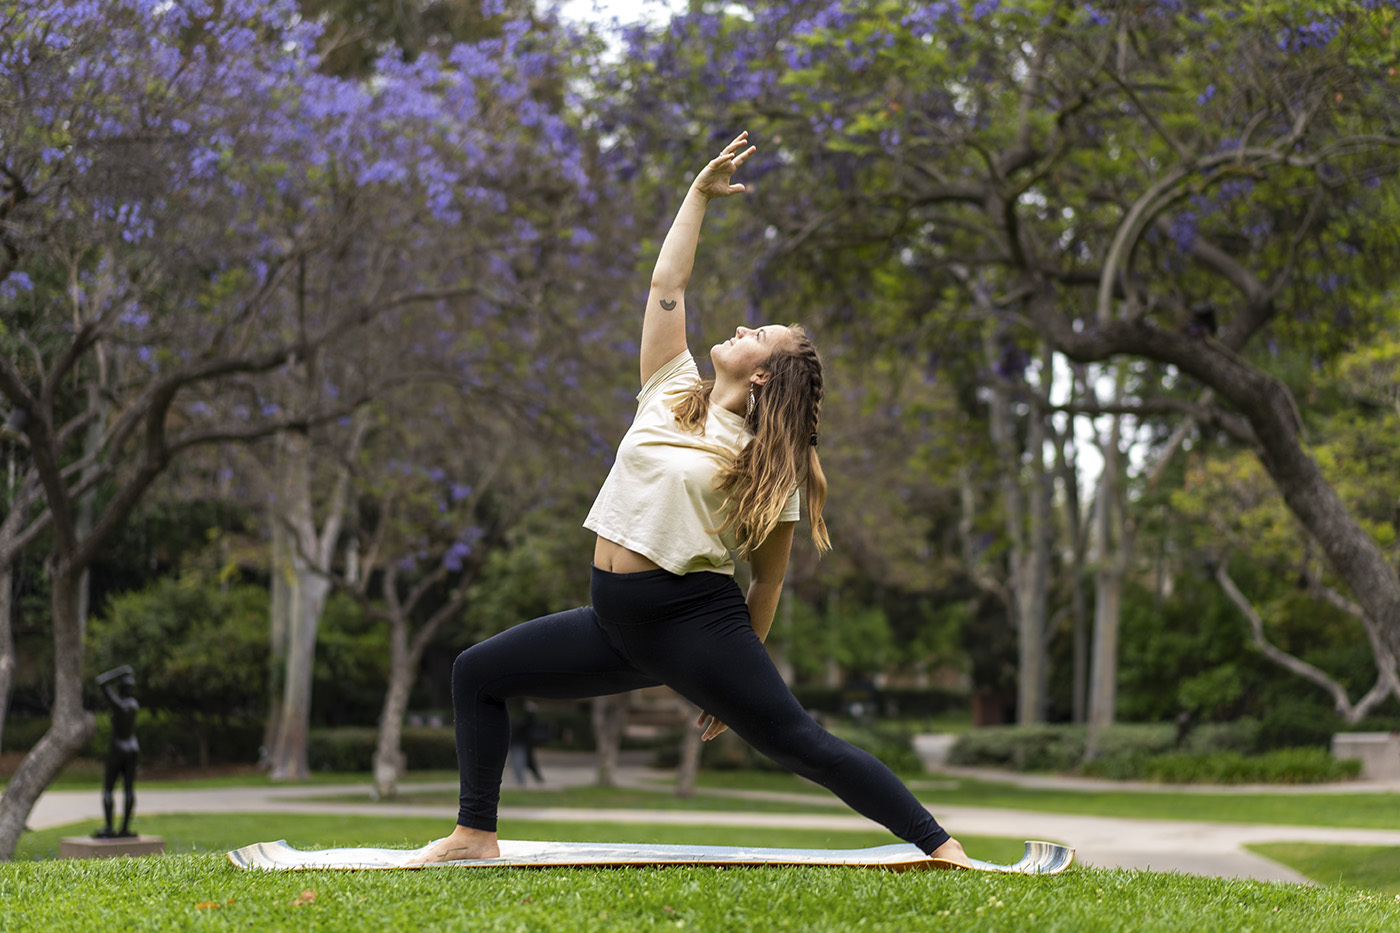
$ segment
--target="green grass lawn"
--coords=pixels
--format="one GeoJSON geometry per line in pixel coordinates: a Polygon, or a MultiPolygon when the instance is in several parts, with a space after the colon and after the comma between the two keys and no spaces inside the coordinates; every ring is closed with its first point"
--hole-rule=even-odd
{"type": "MultiPolygon", "coordinates": [[[[913,790],[927,803],[1125,817],[1370,828],[1400,828],[1400,794],[1243,794],[1227,793],[1049,790],[931,775],[905,775],[913,790]]],[[[204,815],[142,815],[138,829],[166,837],[171,853],[215,854],[253,842],[284,838],[303,849],[337,845],[383,845],[415,847],[447,831],[440,818],[204,815]]],[[[502,806],[789,812],[839,812],[841,805],[827,791],[785,773],[724,771],[700,774],[700,794],[689,800],[676,799],[669,784],[660,779],[652,789],[580,787],[555,791],[505,786],[502,806]],[[748,800],[706,791],[767,791],[795,796],[796,800],[748,800]]],[[[508,828],[513,838],[587,841],[830,847],[856,847],[888,843],[891,837],[879,831],[850,832],[513,821],[508,828]]],[[[1252,847],[1257,852],[1293,868],[1323,884],[1400,896],[1400,848],[1337,845],[1273,844],[1252,847]]],[[[16,855],[18,860],[54,858],[60,836],[90,831],[83,825],[26,834],[16,855]]],[[[147,788],[214,788],[238,786],[277,786],[258,773],[144,783],[147,788]]],[[[404,799],[444,808],[456,802],[451,791],[414,791],[413,784],[453,782],[451,772],[420,772],[410,775],[404,799]]],[[[1011,862],[1020,856],[1021,840],[964,839],[973,855],[994,862],[1011,862]]],[[[337,793],[335,788],[369,783],[366,774],[322,774],[313,783],[326,786],[326,798],[367,802],[366,792],[337,793]]],[[[87,780],[72,786],[96,787],[87,780]]]]}
{"type": "Polygon", "coordinates": [[[1400,904],[1393,896],[1342,888],[1317,888],[1133,872],[1082,869],[1047,878],[941,872],[893,873],[873,870],[821,868],[501,869],[438,869],[421,871],[260,873],[237,870],[218,854],[186,854],[140,859],[18,862],[0,866],[0,930],[76,933],[185,930],[330,931],[341,933],[396,930],[454,933],[693,931],[874,931],[976,931],[980,933],[1250,930],[1254,933],[1385,931],[1400,928],[1400,904]]]}
{"type": "MultiPolygon", "coordinates": [[[[1078,867],[1053,878],[815,868],[556,870],[475,869],[410,872],[247,873],[232,867],[221,853],[249,843],[284,838],[301,849],[341,845],[418,846],[450,829],[441,818],[234,814],[152,815],[140,817],[141,832],[166,837],[170,854],[154,858],[74,861],[53,859],[61,836],[89,832],[89,823],[25,834],[15,862],[0,865],[0,931],[216,930],[454,931],[847,931],[1127,931],[1392,931],[1400,929],[1400,850],[1357,846],[1273,845],[1253,847],[1327,885],[1315,888],[1078,867]]],[[[508,835],[521,839],[857,848],[891,841],[884,832],[512,821],[508,835]]],[[[720,786],[799,792],[810,786],[782,774],[705,775],[720,786]]],[[[1021,855],[1021,840],[966,837],[968,851],[989,861],[1012,862],[1021,855]]],[[[593,807],[613,792],[672,799],[664,787],[655,792],[582,788],[580,800],[593,807]]],[[[1043,806],[1064,792],[1020,791],[1021,799],[1043,806]]],[[[1236,821],[1258,798],[1221,795],[1234,803],[1236,821]]],[[[958,787],[985,802],[989,786],[958,787]]],[[[551,792],[509,790],[527,801],[551,792]]],[[[1199,795],[1171,795],[1178,806],[1199,800],[1199,795]]]]}
{"type": "Polygon", "coordinates": [[[1360,888],[1396,895],[1400,901],[1400,847],[1299,843],[1272,843],[1247,846],[1250,850],[1293,868],[1321,884],[1360,888]]]}

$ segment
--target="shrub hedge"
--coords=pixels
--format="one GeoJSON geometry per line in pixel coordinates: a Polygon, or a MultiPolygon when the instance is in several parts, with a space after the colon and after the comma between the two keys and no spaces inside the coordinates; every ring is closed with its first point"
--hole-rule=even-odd
{"type": "Polygon", "coordinates": [[[1261,750],[1261,724],[1250,718],[1234,722],[1202,725],[1179,738],[1176,726],[1170,724],[1118,725],[1105,730],[1099,741],[1097,757],[1088,763],[1084,759],[1087,731],[1083,725],[1046,725],[998,727],[974,730],[960,736],[949,753],[949,764],[1004,768],[1021,771],[1071,772],[1118,780],[1146,780],[1173,783],[1320,783],[1352,779],[1360,773],[1360,762],[1334,760],[1326,750],[1315,746],[1261,750]]]}
{"type": "MultiPolygon", "coordinates": [[[[213,765],[256,763],[266,724],[259,718],[220,717],[191,714],[178,716],[164,711],[143,711],[138,718],[135,732],[140,748],[141,767],[160,769],[202,767],[213,765]]],[[[5,751],[27,751],[37,743],[50,726],[48,718],[12,718],[5,723],[3,746],[5,751]]],[[[78,753],[80,757],[105,760],[110,744],[110,717],[98,713],[95,734],[78,753]]]]}
{"type": "MultiPolygon", "coordinates": [[[[308,737],[308,760],[312,771],[361,772],[370,770],[378,737],[377,728],[352,726],[312,730],[308,737]]],[[[457,768],[454,731],[451,727],[405,727],[402,734],[402,749],[408,770],[453,770],[457,768]]]]}
{"type": "Polygon", "coordinates": [[[1167,783],[1254,784],[1312,784],[1355,779],[1362,769],[1360,760],[1337,760],[1324,750],[1312,747],[1275,750],[1258,755],[1245,755],[1235,752],[1222,752],[1202,755],[1180,754],[1165,755],[1144,761],[1142,777],[1167,783]]]}
{"type": "MultiPolygon", "coordinates": [[[[872,691],[877,701],[880,715],[887,718],[938,716],[969,708],[970,700],[965,692],[927,688],[887,688],[872,691]]],[[[793,693],[806,709],[829,715],[842,715],[853,694],[867,692],[844,687],[798,686],[793,688],[793,693]]]]}

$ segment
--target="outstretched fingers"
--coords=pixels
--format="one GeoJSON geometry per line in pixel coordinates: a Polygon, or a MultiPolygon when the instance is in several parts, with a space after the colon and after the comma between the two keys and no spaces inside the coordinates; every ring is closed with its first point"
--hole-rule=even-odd
{"type": "Polygon", "coordinates": [[[748,132],[745,130],[740,132],[738,136],[722,150],[721,156],[732,155],[746,144],[748,139],[748,132]]]}
{"type": "Polygon", "coordinates": [[[748,134],[745,130],[726,146],[706,167],[697,178],[697,185],[707,197],[721,197],[746,191],[744,184],[731,184],[730,179],[736,170],[756,152],[756,146],[748,144],[748,134]]]}

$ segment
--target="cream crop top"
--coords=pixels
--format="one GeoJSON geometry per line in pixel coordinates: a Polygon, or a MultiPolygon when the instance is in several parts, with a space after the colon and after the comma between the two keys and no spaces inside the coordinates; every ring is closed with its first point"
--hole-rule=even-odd
{"type": "MultiPolygon", "coordinates": [[[[751,439],[740,416],[718,405],[710,404],[703,435],[680,429],[670,408],[701,380],[697,365],[687,349],[657,371],[640,390],[636,418],[620,444],[615,461],[583,526],[646,557],[675,575],[704,570],[732,575],[736,567],[730,553],[738,544],[731,532],[722,537],[714,531],[723,524],[723,495],[714,487],[718,472],[732,462],[751,439]]],[[[799,492],[795,486],[778,521],[797,521],[800,513],[799,492]]]]}

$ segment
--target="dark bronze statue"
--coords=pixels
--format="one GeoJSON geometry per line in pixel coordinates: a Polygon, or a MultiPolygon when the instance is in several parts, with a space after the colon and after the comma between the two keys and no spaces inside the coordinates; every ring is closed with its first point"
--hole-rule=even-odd
{"type": "Polygon", "coordinates": [[[106,826],[92,834],[97,838],[123,838],[135,836],[129,829],[135,802],[134,785],[139,748],[134,729],[139,704],[134,696],[135,684],[134,671],[128,664],[98,675],[97,681],[111,708],[111,738],[104,773],[102,802],[106,826]],[[112,795],[118,775],[122,776],[124,787],[124,811],[120,832],[113,832],[114,803],[112,795]]]}

